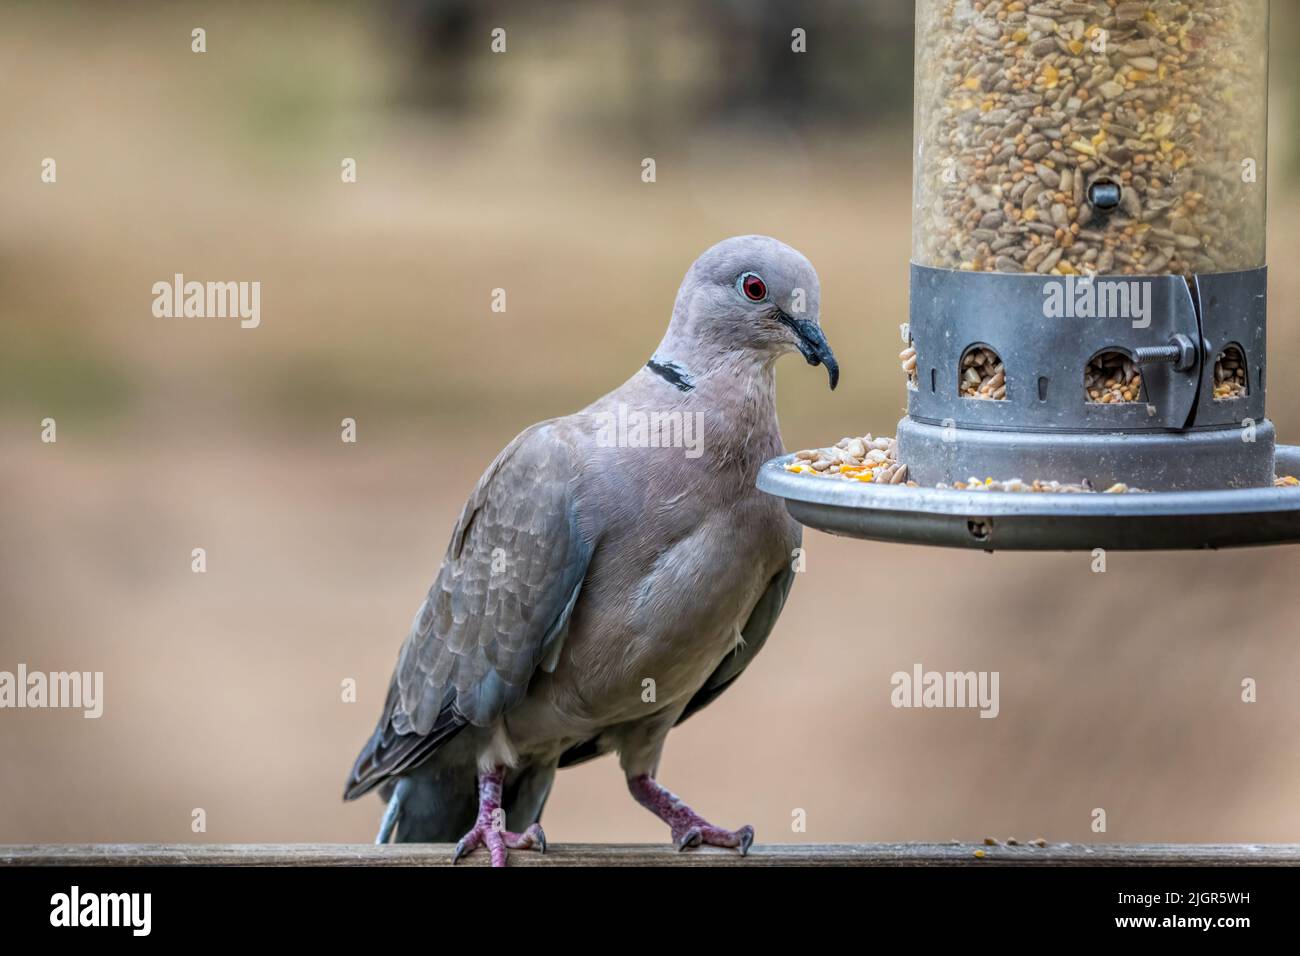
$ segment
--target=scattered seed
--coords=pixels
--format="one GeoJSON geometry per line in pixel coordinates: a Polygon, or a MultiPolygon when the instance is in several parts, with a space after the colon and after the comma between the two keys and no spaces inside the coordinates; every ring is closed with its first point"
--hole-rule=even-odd
{"type": "MultiPolygon", "coordinates": [[[[785,469],[795,474],[868,483],[918,487],[917,482],[909,480],[908,464],[898,461],[896,439],[892,437],[875,437],[868,434],[858,438],[845,438],[832,447],[799,451],[785,469]]],[[[1028,493],[1091,493],[1096,490],[1085,481],[1074,484],[1040,480],[1029,482],[1014,478],[1004,481],[971,477],[968,481],[936,485],[940,489],[970,491],[1028,493]]],[[[1112,494],[1135,493],[1139,490],[1120,483],[1111,486],[1103,493],[1112,494]]],[[[1279,487],[1283,486],[1283,479],[1278,479],[1279,487]]],[[[1297,487],[1300,482],[1290,479],[1297,487]]]]}
{"type": "Polygon", "coordinates": [[[918,385],[918,376],[917,372],[918,358],[916,349],[909,338],[908,346],[899,355],[901,366],[907,376],[908,387],[915,389],[918,385]]]}

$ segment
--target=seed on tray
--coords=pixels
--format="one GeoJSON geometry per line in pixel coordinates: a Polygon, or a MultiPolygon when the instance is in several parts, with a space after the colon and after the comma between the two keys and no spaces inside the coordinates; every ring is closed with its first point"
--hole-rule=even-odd
{"type": "MultiPolygon", "coordinates": [[[[908,465],[897,460],[897,439],[890,437],[874,437],[869,434],[858,438],[846,437],[832,447],[798,451],[785,469],[793,473],[818,477],[878,484],[918,486],[916,482],[908,480],[908,465]]],[[[1018,479],[1000,481],[990,478],[982,480],[972,477],[968,481],[936,485],[938,489],[1027,493],[1090,493],[1096,490],[1086,482],[1075,484],[1037,480],[1029,482],[1018,479]]],[[[1119,482],[1102,492],[1109,494],[1134,493],[1140,491],[1119,482]]]]}
{"type": "Polygon", "coordinates": [[[1007,391],[1005,369],[1001,360],[993,350],[983,346],[970,349],[962,359],[961,368],[960,392],[963,397],[980,400],[1005,400],[1007,391]]]}
{"type": "MultiPolygon", "coordinates": [[[[1072,484],[1055,481],[1036,480],[1029,482],[1016,478],[1003,481],[987,478],[983,480],[973,477],[964,482],[959,481],[949,485],[941,483],[937,487],[948,490],[1021,493],[1095,493],[1096,489],[1087,481],[1072,484]]],[[[1103,494],[1117,494],[1140,493],[1140,489],[1131,488],[1123,483],[1117,483],[1103,490],[1103,494]]]]}
{"type": "Polygon", "coordinates": [[[1300,487],[1300,480],[1293,476],[1275,477],[1275,487],[1282,488],[1287,488],[1300,487]]]}
{"type": "Polygon", "coordinates": [[[892,438],[875,438],[869,434],[856,438],[844,438],[832,448],[813,449],[797,452],[794,461],[785,467],[790,472],[880,484],[902,484],[907,482],[908,466],[897,461],[896,440],[892,438]]]}

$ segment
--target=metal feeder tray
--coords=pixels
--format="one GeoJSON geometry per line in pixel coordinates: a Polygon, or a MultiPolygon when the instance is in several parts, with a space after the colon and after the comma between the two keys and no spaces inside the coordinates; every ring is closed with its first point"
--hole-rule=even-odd
{"type": "MultiPolygon", "coordinates": [[[[790,514],[801,524],[836,535],[888,542],[994,551],[1189,550],[1300,543],[1300,488],[1256,488],[1120,494],[975,492],[865,483],[797,474],[784,470],[795,456],[787,455],[763,464],[757,480],[758,489],[784,499],[790,514]]],[[[1275,462],[1278,475],[1300,474],[1300,447],[1277,445],[1275,462]]]]}

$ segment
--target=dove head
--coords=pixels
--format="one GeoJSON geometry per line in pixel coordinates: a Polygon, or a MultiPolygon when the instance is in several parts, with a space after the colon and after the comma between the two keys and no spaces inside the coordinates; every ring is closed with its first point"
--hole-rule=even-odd
{"type": "Polygon", "coordinates": [[[754,235],[725,239],[704,252],[690,268],[678,292],[668,338],[677,350],[706,356],[748,351],[763,360],[772,360],[788,352],[799,351],[810,365],[825,365],[832,390],[838,382],[838,365],[820,326],[820,283],[812,264],[800,252],[772,238],[754,235]]]}

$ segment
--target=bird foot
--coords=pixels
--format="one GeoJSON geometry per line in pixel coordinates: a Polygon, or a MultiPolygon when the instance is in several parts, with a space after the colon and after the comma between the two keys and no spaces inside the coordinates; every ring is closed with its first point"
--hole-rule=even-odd
{"type": "Polygon", "coordinates": [[[702,820],[698,823],[682,829],[674,828],[672,832],[674,847],[679,851],[704,845],[739,849],[740,855],[746,856],[753,843],[755,831],[751,825],[745,825],[733,832],[710,824],[702,820]]]}
{"type": "Polygon", "coordinates": [[[504,768],[481,773],[479,779],[479,812],[474,826],[458,842],[452,858],[453,865],[479,847],[487,846],[493,868],[507,866],[508,850],[534,849],[546,853],[546,837],[539,823],[534,823],[521,833],[511,832],[504,828],[505,817],[501,804],[504,768]]]}
{"type": "Polygon", "coordinates": [[[545,854],[546,838],[540,824],[534,823],[521,833],[517,833],[496,828],[490,823],[480,820],[457,844],[452,860],[454,864],[483,845],[488,848],[493,868],[507,866],[508,850],[536,849],[545,854]]]}
{"type": "Polygon", "coordinates": [[[738,849],[742,856],[747,855],[754,841],[754,828],[748,824],[734,831],[715,826],[700,816],[677,796],[660,785],[649,775],[643,774],[627,778],[629,790],[637,801],[669,825],[675,848],[680,851],[705,845],[738,849]]]}

